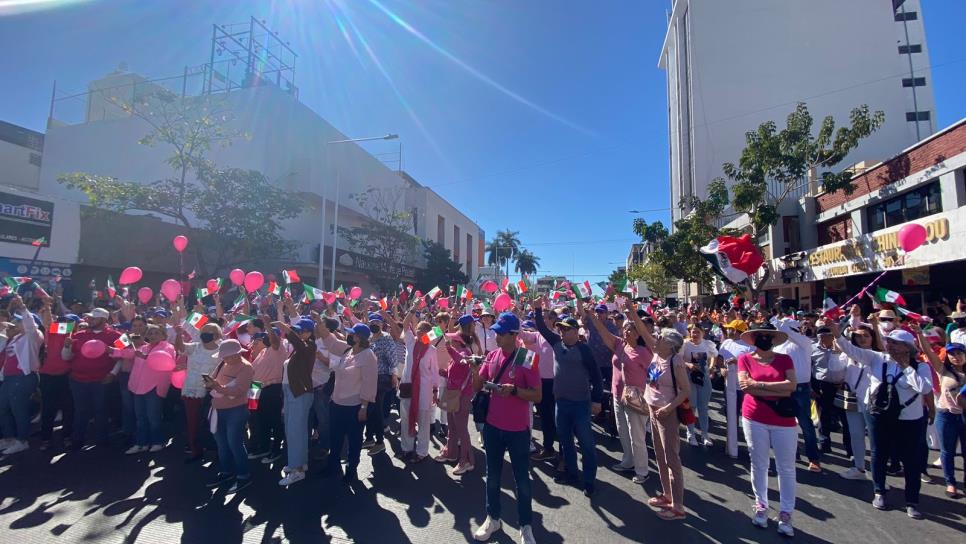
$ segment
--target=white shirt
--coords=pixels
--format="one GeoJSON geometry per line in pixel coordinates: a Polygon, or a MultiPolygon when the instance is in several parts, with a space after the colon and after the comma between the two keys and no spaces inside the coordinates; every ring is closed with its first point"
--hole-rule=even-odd
{"type": "Polygon", "coordinates": [[[914,396],[932,393],[932,378],[928,363],[920,363],[916,369],[910,365],[903,370],[888,354],[857,347],[843,337],[838,337],[835,342],[837,346],[853,361],[857,364],[866,367],[866,373],[869,377],[869,387],[865,395],[865,405],[870,404],[872,395],[884,381],[882,368],[885,363],[885,375],[897,380],[895,383],[900,404],[904,406],[900,413],[899,420],[916,420],[922,418],[924,413],[924,407],[921,399],[913,400],[907,407],[906,405],[914,396]]]}
{"type": "Polygon", "coordinates": [[[756,349],[740,340],[726,339],[720,345],[719,353],[726,363],[734,365],[739,356],[746,353],[753,353],[756,349]]]}
{"type": "Polygon", "coordinates": [[[685,341],[682,348],[682,356],[685,362],[697,364],[704,373],[713,362],[718,353],[717,349],[712,342],[703,338],[699,344],[695,344],[690,340],[685,341]]]}
{"type": "Polygon", "coordinates": [[[852,360],[842,352],[841,357],[847,362],[845,378],[845,382],[852,391],[856,394],[858,407],[858,411],[863,414],[867,413],[867,409],[866,398],[868,394],[870,382],[868,368],[852,360]]]}
{"type": "Polygon", "coordinates": [[[483,346],[485,353],[497,349],[496,338],[496,333],[488,328],[484,328],[481,322],[477,321],[475,324],[475,331],[483,346]]]}
{"type": "Polygon", "coordinates": [[[219,360],[212,357],[219,348],[208,349],[199,341],[184,343],[185,352],[187,356],[186,375],[181,394],[183,397],[196,398],[204,398],[208,392],[201,377],[204,374],[211,374],[219,364],[219,360]]]}
{"type": "Polygon", "coordinates": [[[792,359],[794,364],[797,384],[801,385],[810,383],[812,366],[811,364],[812,342],[808,337],[794,330],[789,326],[787,321],[778,321],[773,318],[772,322],[778,330],[787,334],[789,339],[785,343],[775,346],[773,350],[775,353],[786,354],[792,359]]]}
{"type": "MultiPolygon", "coordinates": [[[[317,359],[312,369],[312,377],[313,387],[319,387],[328,382],[331,372],[330,368],[321,363],[317,359]]],[[[324,346],[321,340],[317,339],[316,344],[318,353],[325,357],[330,357],[330,353],[324,346]]]]}
{"type": "MultiPolygon", "coordinates": [[[[437,352],[437,347],[429,345],[419,364],[420,389],[419,394],[419,410],[429,410],[432,406],[432,391],[439,388],[440,379],[437,352]]],[[[406,350],[406,358],[401,377],[401,383],[411,383],[414,363],[414,350],[416,346],[417,339],[411,330],[405,330],[404,335],[406,350]]]]}

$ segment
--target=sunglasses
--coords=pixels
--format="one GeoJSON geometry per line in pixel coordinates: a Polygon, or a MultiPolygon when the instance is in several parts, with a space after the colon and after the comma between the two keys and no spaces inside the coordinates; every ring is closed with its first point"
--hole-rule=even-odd
{"type": "Polygon", "coordinates": [[[497,336],[503,336],[514,335],[517,333],[513,332],[503,332],[501,333],[497,333],[497,336]]]}
{"type": "Polygon", "coordinates": [[[882,317],[884,318],[879,318],[879,321],[884,322],[890,322],[894,321],[894,318],[890,318],[882,317]]]}

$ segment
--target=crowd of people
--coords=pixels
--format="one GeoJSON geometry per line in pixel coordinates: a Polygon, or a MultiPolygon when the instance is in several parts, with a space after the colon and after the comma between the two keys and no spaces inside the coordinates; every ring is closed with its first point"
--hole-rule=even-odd
{"type": "Polygon", "coordinates": [[[939,449],[946,496],[959,499],[965,491],[956,478],[955,459],[966,452],[966,304],[949,311],[948,324],[908,318],[887,307],[868,314],[855,304],[846,316],[763,309],[744,304],[673,309],[611,293],[603,300],[519,296],[508,311],[494,313],[487,301],[457,296],[417,296],[405,288],[398,297],[332,301],[267,294],[247,297],[227,311],[217,291],[189,306],[182,297],[163,304],[139,305],[121,296],[94,306],[76,302],[69,307],[27,284],[5,297],[0,310],[0,452],[14,463],[33,448],[70,451],[108,446],[112,422],[123,437],[126,455],[151,455],[173,443],[164,424],[166,402],[182,405],[185,463],[202,461],[211,438],[216,446],[216,470],[205,485],[233,494],[251,486],[254,463],[272,467],[285,456],[278,483],[289,487],[306,478],[311,455],[350,485],[357,483],[361,454],[385,455],[391,419],[398,413],[399,455],[409,465],[430,459],[431,434],[445,434],[445,446],[431,460],[451,466],[454,478],[486,467],[485,520],[472,534],[482,542],[502,530],[501,475],[507,453],[514,478],[521,542],[533,543],[530,465],[552,462],[558,483],[579,487],[591,501],[596,492],[598,463],[593,425],[597,422],[620,438],[621,460],[610,467],[643,484],[650,475],[647,435],[651,437],[661,491],[646,502],[663,521],[687,519],[681,442],[693,448],[711,447],[709,402],[715,389],[725,393],[725,452],[737,459],[740,429],[750,457],[751,522],[762,528],[769,527],[768,476],[777,476],[779,495],[777,532],[792,537],[800,430],[808,470],[821,474],[823,457],[832,451],[832,432],[843,433],[842,449],[853,465],[840,476],[853,481],[871,479],[876,510],[891,506],[885,476],[903,473],[905,510],[910,518],[923,519],[918,505],[921,485],[929,480],[928,448],[939,449]],[[32,421],[39,410],[39,442],[32,443],[32,421]],[[480,466],[477,445],[481,445],[486,465],[480,466]]]}

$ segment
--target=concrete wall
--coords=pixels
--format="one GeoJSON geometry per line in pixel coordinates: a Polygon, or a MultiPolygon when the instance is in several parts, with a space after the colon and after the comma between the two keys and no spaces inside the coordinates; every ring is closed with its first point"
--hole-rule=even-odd
{"type": "Polygon", "coordinates": [[[40,170],[40,166],[31,163],[31,155],[41,158],[41,152],[0,140],[0,165],[4,165],[0,174],[0,184],[36,190],[38,186],[40,170]]]}

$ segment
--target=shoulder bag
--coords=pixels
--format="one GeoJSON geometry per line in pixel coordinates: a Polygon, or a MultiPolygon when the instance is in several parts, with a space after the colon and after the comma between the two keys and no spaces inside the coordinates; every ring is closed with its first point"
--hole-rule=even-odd
{"type": "Polygon", "coordinates": [[[835,406],[847,412],[856,412],[858,409],[858,401],[856,391],[864,375],[865,367],[863,366],[860,371],[859,376],[854,386],[850,386],[846,383],[838,390],[837,390],[833,401],[835,406]]]}
{"type": "MultiPolygon", "coordinates": [[[[486,423],[486,419],[490,401],[490,393],[484,390],[476,392],[472,400],[472,413],[474,423],[482,425],[486,423]]],[[[497,375],[492,381],[498,383],[504,372],[515,357],[516,351],[508,357],[501,367],[497,375]]]]}
{"type": "Polygon", "coordinates": [[[456,389],[445,388],[443,395],[439,397],[438,407],[442,410],[448,413],[453,413],[459,411],[461,403],[462,390],[466,387],[472,375],[472,366],[470,369],[465,379],[460,387],[456,389]]]}
{"type": "MultiPolygon", "coordinates": [[[[677,414],[680,425],[692,425],[696,423],[697,419],[693,409],[690,404],[689,398],[685,398],[683,402],[676,407],[677,414]]],[[[678,387],[676,379],[676,374],[674,370],[674,357],[672,356],[668,369],[671,373],[673,387],[676,396],[678,392],[678,387]]]]}

